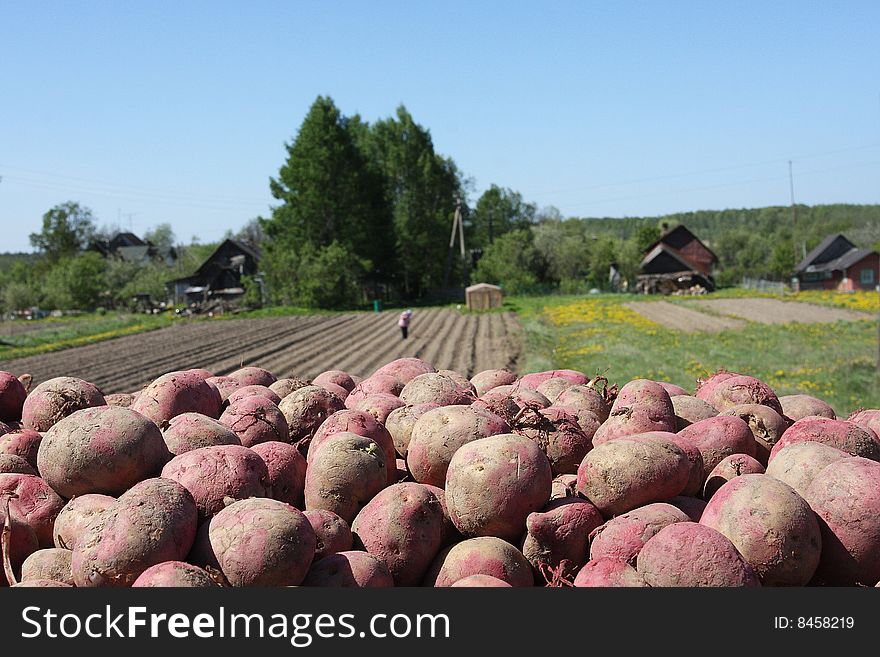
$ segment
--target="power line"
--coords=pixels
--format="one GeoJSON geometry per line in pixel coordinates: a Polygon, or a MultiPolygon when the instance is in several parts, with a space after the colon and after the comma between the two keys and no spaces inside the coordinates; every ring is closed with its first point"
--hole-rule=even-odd
{"type": "MultiPolygon", "coordinates": [[[[127,193],[145,196],[157,196],[165,198],[190,198],[194,196],[191,192],[118,183],[71,176],[0,164],[0,169],[7,169],[33,175],[89,184],[88,190],[100,189],[117,193],[127,193]]],[[[78,186],[65,184],[57,181],[35,179],[31,177],[15,175],[13,179],[38,184],[64,186],[69,189],[85,189],[78,186]]],[[[262,202],[262,199],[237,197],[211,194],[209,198],[227,202],[240,202],[249,203],[262,202]]]]}
{"type": "MultiPolygon", "coordinates": [[[[523,193],[523,197],[530,197],[584,191],[651,182],[716,173],[781,163],[786,161],[783,157],[775,159],[699,170],[654,176],[624,181],[604,183],[568,189],[523,193]]],[[[860,151],[880,148],[880,144],[869,145],[832,150],[799,156],[794,159],[800,160],[809,159],[842,153],[860,151]]]]}
{"type": "Polygon", "coordinates": [[[258,204],[264,208],[269,206],[269,201],[256,201],[240,200],[195,196],[182,197],[178,198],[120,191],[95,189],[43,181],[34,181],[16,176],[10,177],[6,175],[6,179],[27,187],[46,190],[58,190],[121,199],[181,206],[213,209],[234,206],[240,209],[254,209],[258,204]]]}
{"type": "MultiPolygon", "coordinates": [[[[686,193],[726,187],[733,187],[747,184],[785,180],[786,176],[776,176],[759,178],[688,188],[669,189],[645,194],[617,197],[564,205],[565,208],[582,207],[620,201],[636,200],[658,196],[686,193]]],[[[880,160],[857,164],[803,172],[798,175],[813,175],[835,171],[846,170],[880,165],[880,160]]]]}

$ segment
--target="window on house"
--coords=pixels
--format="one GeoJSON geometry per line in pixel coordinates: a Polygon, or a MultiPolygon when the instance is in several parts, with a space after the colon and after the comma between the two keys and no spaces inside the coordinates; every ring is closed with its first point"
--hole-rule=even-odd
{"type": "Polygon", "coordinates": [[[860,282],[863,284],[873,284],[875,281],[875,273],[873,269],[862,269],[860,272],[860,282]]]}

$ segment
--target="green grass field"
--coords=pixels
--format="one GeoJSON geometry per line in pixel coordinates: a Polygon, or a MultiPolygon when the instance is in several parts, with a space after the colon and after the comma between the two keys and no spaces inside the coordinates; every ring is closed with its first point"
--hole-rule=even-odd
{"type": "MultiPolygon", "coordinates": [[[[858,408],[880,408],[880,376],[877,369],[878,330],[874,320],[820,324],[765,325],[749,322],[745,328],[712,333],[683,334],[646,320],[622,304],[637,298],[630,295],[597,295],[588,297],[513,297],[504,302],[506,307],[517,312],[525,330],[525,371],[568,368],[606,376],[610,382],[621,384],[636,378],[665,380],[693,390],[696,379],[724,369],[755,376],[765,381],[781,395],[803,393],[819,397],[830,403],[839,415],[846,415],[858,408]]],[[[853,308],[852,298],[837,300],[826,296],[813,302],[853,308]]]]}
{"type": "Polygon", "coordinates": [[[77,346],[82,346],[126,335],[139,333],[169,326],[176,321],[184,321],[169,314],[155,315],[122,313],[91,314],[34,320],[9,320],[0,322],[0,361],[37,355],[77,346]]]}

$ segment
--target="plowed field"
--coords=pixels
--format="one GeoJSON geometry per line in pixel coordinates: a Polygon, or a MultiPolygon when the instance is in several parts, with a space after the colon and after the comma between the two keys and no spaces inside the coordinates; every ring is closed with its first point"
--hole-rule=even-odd
{"type": "Polygon", "coordinates": [[[0,362],[0,369],[18,374],[31,373],[35,384],[56,376],[74,376],[96,383],[106,394],[135,391],[165,372],[200,367],[221,375],[245,365],[262,366],[280,377],[294,376],[311,378],[325,369],[341,369],[360,376],[367,376],[384,363],[399,357],[416,356],[429,362],[439,369],[453,369],[469,377],[483,369],[504,367],[516,369],[521,350],[521,337],[518,323],[512,313],[465,315],[451,309],[416,309],[407,341],[401,338],[394,312],[301,316],[262,319],[191,321],[167,328],[34,357],[0,362]]]}

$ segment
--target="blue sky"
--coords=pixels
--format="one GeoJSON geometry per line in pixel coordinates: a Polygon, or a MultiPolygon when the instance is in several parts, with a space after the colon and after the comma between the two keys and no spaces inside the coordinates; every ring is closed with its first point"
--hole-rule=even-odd
{"type": "Polygon", "coordinates": [[[527,201],[559,207],[564,216],[637,216],[680,211],[788,204],[788,159],[793,161],[795,198],[802,203],[880,203],[880,2],[739,2],[273,2],[25,2],[6,0],[0,7],[0,251],[30,250],[28,234],[39,229],[43,212],[70,199],[92,208],[99,225],[119,223],[138,232],[168,221],[181,241],[212,241],[270,209],[268,182],[284,161],[285,149],[317,94],[331,95],[344,114],[360,113],[368,122],[387,117],[401,102],[431,132],[437,152],[450,156],[473,182],[473,199],[492,183],[520,191],[527,201]]]}

